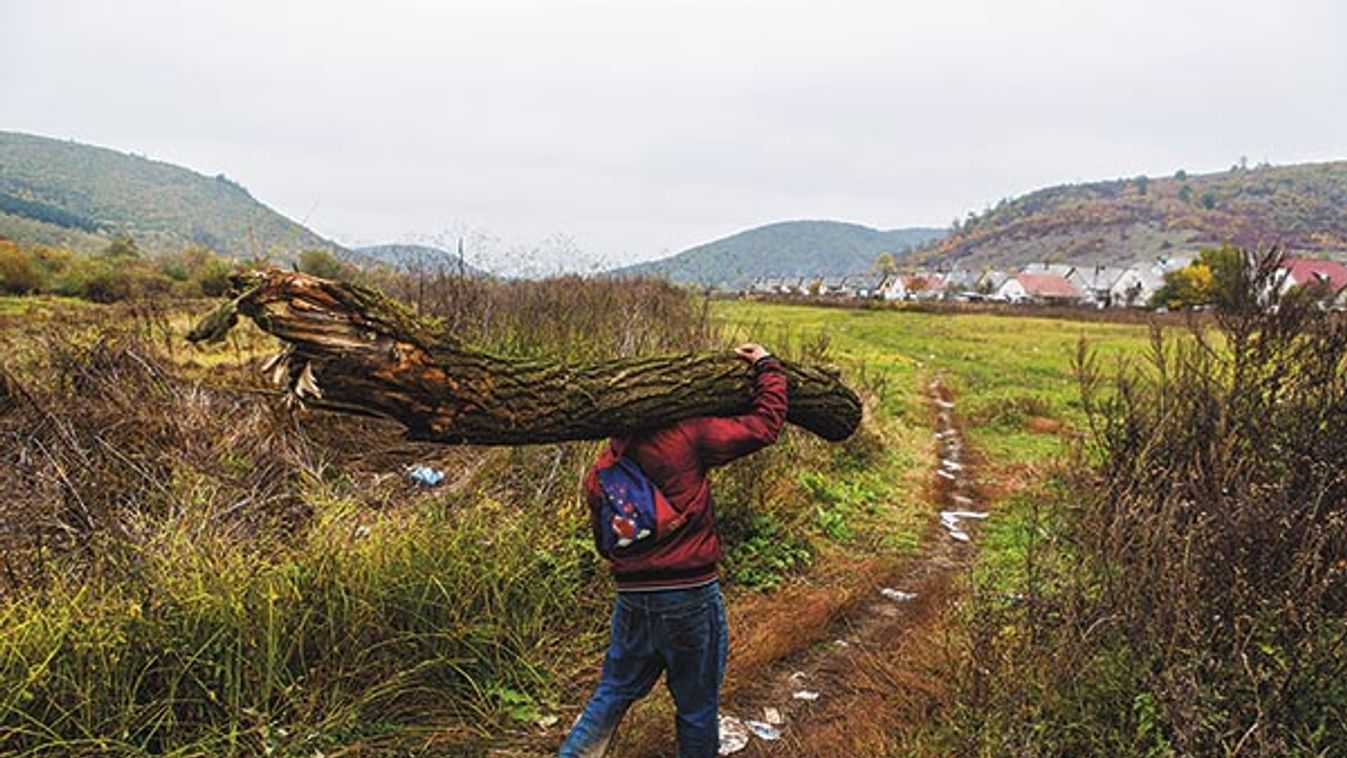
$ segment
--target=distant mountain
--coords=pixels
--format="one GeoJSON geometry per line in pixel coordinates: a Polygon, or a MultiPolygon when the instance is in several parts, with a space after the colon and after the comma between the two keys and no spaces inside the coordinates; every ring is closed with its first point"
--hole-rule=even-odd
{"type": "Polygon", "coordinates": [[[1298,255],[1347,255],[1347,161],[1276,167],[1262,166],[1191,176],[1181,171],[1171,177],[1122,179],[1042,189],[1001,204],[960,224],[950,235],[913,255],[913,261],[931,265],[969,267],[1011,267],[1039,261],[1094,264],[1148,261],[1227,242],[1252,248],[1279,243],[1298,255]]]}
{"type": "MultiPolygon", "coordinates": [[[[459,271],[460,261],[457,253],[430,246],[411,244],[383,244],[354,247],[350,258],[357,263],[371,263],[387,265],[406,271],[415,271],[455,273],[459,271]]],[[[488,276],[485,271],[464,262],[463,273],[468,276],[488,276]]]]}
{"type": "Polygon", "coordinates": [[[717,287],[740,287],[759,277],[857,274],[869,272],[881,252],[892,252],[898,259],[907,250],[938,239],[948,232],[944,229],[910,228],[883,231],[855,224],[832,221],[787,221],[762,226],[686,250],[668,258],[621,268],[613,273],[621,275],[662,275],[674,281],[717,287]]]}
{"type": "Polygon", "coordinates": [[[318,248],[340,251],[340,247],[257,201],[240,185],[221,174],[211,178],[171,164],[93,146],[13,132],[0,132],[0,235],[21,242],[35,242],[89,250],[104,247],[113,235],[128,234],[146,251],[174,250],[199,244],[221,253],[247,257],[269,254],[281,261],[291,261],[299,250],[318,248]]]}

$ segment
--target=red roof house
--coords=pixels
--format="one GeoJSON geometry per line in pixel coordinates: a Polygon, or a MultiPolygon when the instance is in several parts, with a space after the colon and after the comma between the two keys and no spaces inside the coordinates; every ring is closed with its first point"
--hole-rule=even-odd
{"type": "Polygon", "coordinates": [[[1282,265],[1287,274],[1283,284],[1283,291],[1292,287],[1308,287],[1323,286],[1335,294],[1347,287],[1347,266],[1340,262],[1331,260],[1316,260],[1293,258],[1287,258],[1282,265]]]}
{"type": "Polygon", "coordinates": [[[1072,303],[1080,301],[1084,294],[1064,276],[1052,273],[1038,273],[1025,271],[1018,274],[1004,283],[997,293],[999,298],[1013,302],[1030,301],[1044,303],[1072,303]]]}

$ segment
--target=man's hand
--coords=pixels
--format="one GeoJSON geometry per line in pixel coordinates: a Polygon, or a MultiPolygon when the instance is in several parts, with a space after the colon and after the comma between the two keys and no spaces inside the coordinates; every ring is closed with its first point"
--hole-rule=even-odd
{"type": "Polygon", "coordinates": [[[756,343],[746,343],[734,349],[735,354],[754,365],[759,360],[771,354],[761,345],[756,343]]]}

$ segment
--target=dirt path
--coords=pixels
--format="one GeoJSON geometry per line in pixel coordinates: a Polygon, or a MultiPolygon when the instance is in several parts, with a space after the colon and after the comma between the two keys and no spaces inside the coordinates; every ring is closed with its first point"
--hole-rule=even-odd
{"type": "Polygon", "coordinates": [[[896,569],[885,586],[833,623],[833,639],[784,657],[726,695],[721,714],[759,722],[758,729],[775,720],[778,737],[771,741],[752,734],[738,756],[865,756],[884,752],[904,724],[924,718],[939,702],[943,688],[924,674],[933,656],[945,654],[935,635],[938,620],[949,601],[955,578],[967,567],[974,553],[970,533],[985,514],[975,473],[975,460],[963,438],[950,391],[937,381],[928,387],[936,434],[931,506],[942,518],[928,533],[919,554],[896,569]]]}
{"type": "MultiPolygon", "coordinates": [[[[915,555],[899,559],[865,558],[839,562],[817,587],[789,587],[767,596],[744,598],[731,609],[732,637],[731,670],[722,691],[722,717],[734,717],[746,733],[749,719],[774,728],[778,736],[769,740],[750,734],[744,746],[731,754],[743,758],[759,756],[824,756],[840,758],[881,755],[893,746],[904,725],[925,721],[942,700],[943,686],[924,673],[948,651],[941,638],[940,620],[951,601],[957,577],[967,568],[975,552],[973,542],[985,502],[977,474],[977,457],[965,442],[951,391],[937,380],[927,386],[934,436],[929,496],[932,521],[915,555]],[[766,624],[735,624],[735,618],[772,619],[766,624]]],[[[609,754],[615,758],[659,758],[676,754],[670,739],[671,704],[657,692],[629,713],[609,754]]],[[[558,735],[535,735],[529,746],[490,751],[495,757],[551,754],[558,735]]]]}

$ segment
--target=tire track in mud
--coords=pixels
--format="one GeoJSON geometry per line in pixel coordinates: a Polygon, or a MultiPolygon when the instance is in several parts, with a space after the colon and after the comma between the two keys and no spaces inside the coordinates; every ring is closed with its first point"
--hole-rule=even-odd
{"type": "MultiPolygon", "coordinates": [[[[974,554],[970,529],[987,517],[976,475],[976,459],[963,436],[951,390],[937,378],[927,386],[935,439],[929,501],[940,516],[924,536],[921,552],[901,565],[873,594],[834,624],[834,640],[790,654],[725,696],[722,706],[722,740],[722,753],[740,756],[865,756],[892,746],[893,733],[900,724],[927,718],[939,704],[944,686],[927,678],[925,663],[945,653],[933,632],[954,591],[954,580],[969,564],[974,554]],[[741,732],[742,740],[725,737],[727,732],[741,732]]],[[[671,750],[645,752],[642,756],[673,755],[671,750]]]]}

